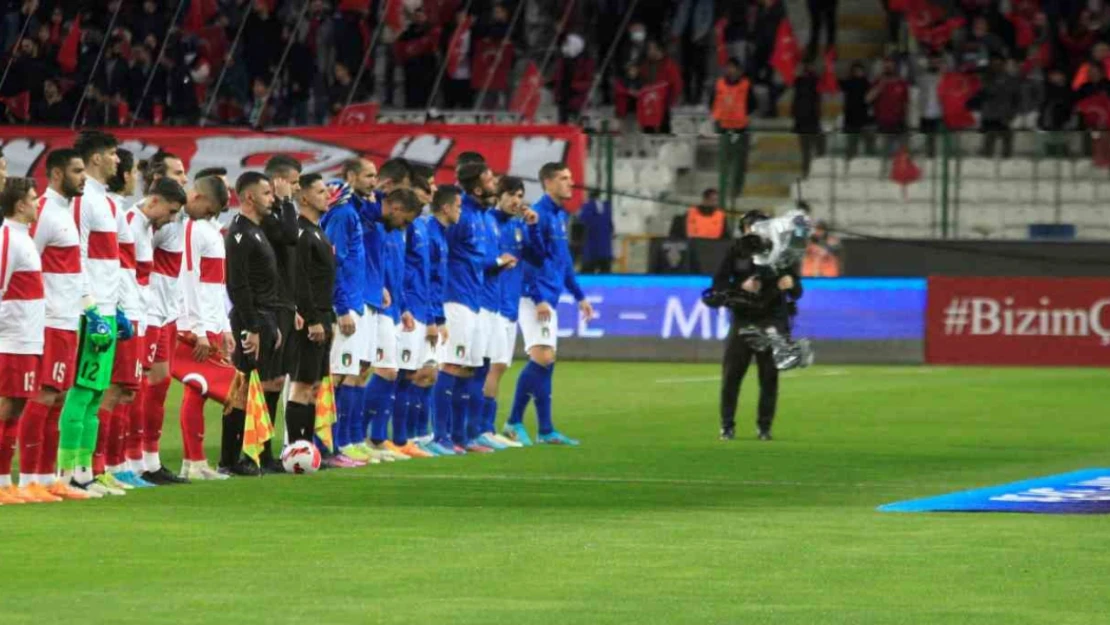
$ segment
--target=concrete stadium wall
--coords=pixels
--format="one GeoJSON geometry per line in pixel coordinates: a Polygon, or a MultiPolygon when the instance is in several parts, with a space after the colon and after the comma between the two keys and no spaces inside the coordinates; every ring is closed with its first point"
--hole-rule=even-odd
{"type": "Polygon", "coordinates": [[[844,275],[872,277],[939,275],[993,277],[1005,276],[1026,277],[1110,277],[1110,243],[1099,242],[971,241],[856,239],[843,241],[844,275]]]}

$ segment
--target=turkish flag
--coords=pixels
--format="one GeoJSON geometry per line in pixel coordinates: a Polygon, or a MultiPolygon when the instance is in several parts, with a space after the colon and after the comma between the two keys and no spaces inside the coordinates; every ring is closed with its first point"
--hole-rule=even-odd
{"type": "Polygon", "coordinates": [[[463,21],[455,30],[451,37],[448,49],[447,64],[449,74],[453,75],[457,72],[459,67],[466,52],[467,39],[466,35],[469,33],[473,19],[468,15],[463,21]]]}
{"type": "Polygon", "coordinates": [[[515,51],[511,43],[498,38],[485,38],[475,42],[474,62],[472,69],[471,86],[477,90],[485,89],[488,82],[488,89],[496,92],[506,90],[510,71],[514,60],[515,51]],[[498,53],[499,48],[503,48],[499,60],[498,53]]]}
{"type": "Polygon", "coordinates": [[[331,121],[331,125],[336,126],[358,126],[371,125],[376,123],[380,107],[377,102],[355,103],[344,107],[337,116],[333,117],[331,121]]]}
{"type": "Polygon", "coordinates": [[[80,20],[80,15],[73,22],[60,47],[58,52],[57,61],[63,73],[70,74],[76,71],[78,64],[78,56],[80,40],[82,34],[80,20]]]}
{"type": "Polygon", "coordinates": [[[945,47],[949,42],[956,31],[963,27],[966,21],[963,17],[955,17],[922,29],[919,33],[915,35],[922,44],[934,50],[945,47]]]}
{"type": "Polygon", "coordinates": [[[196,33],[202,30],[210,19],[218,13],[218,8],[215,0],[190,0],[189,4],[189,8],[183,23],[183,31],[190,33],[196,33]]]}
{"type": "Polygon", "coordinates": [[[957,72],[945,72],[938,83],[937,89],[941,104],[943,117],[946,127],[950,130],[961,130],[971,128],[976,125],[976,119],[968,107],[968,102],[980,89],[980,80],[976,75],[957,72]]]}
{"type": "Polygon", "coordinates": [[[921,169],[916,165],[911,156],[908,147],[903,146],[896,154],[892,162],[890,174],[890,180],[903,186],[903,194],[905,194],[905,187],[919,180],[922,175],[921,169]]]}
{"type": "Polygon", "coordinates": [[[662,126],[668,106],[667,102],[669,85],[665,82],[657,82],[640,89],[637,100],[636,114],[640,129],[656,129],[662,126]]]}
{"type": "Polygon", "coordinates": [[[30,105],[30,92],[26,90],[12,96],[6,97],[0,97],[0,101],[15,118],[25,122],[29,119],[30,105]]]}
{"type": "Polygon", "coordinates": [[[525,120],[533,120],[540,104],[542,83],[542,77],[534,61],[529,61],[522,76],[513,93],[509,106],[510,111],[518,114],[525,120]]]}
{"type": "Polygon", "coordinates": [[[824,65],[823,72],[819,81],[817,89],[819,93],[826,94],[834,94],[840,91],[835,68],[836,52],[834,47],[829,47],[824,54],[824,65]]]}
{"type": "Polygon", "coordinates": [[[1081,116],[1086,127],[1092,130],[1105,130],[1110,129],[1110,97],[1104,93],[1100,93],[1086,97],[1076,104],[1076,109],[1081,116]]]}
{"type": "Polygon", "coordinates": [[[771,66],[781,75],[785,84],[792,85],[795,81],[798,62],[800,54],[798,44],[788,18],[784,17],[780,22],[777,29],[775,43],[770,62],[771,66]]]}
{"type": "Polygon", "coordinates": [[[714,26],[717,66],[723,68],[727,63],[729,57],[727,47],[727,43],[725,37],[725,33],[728,23],[727,18],[719,18],[714,26]]]}

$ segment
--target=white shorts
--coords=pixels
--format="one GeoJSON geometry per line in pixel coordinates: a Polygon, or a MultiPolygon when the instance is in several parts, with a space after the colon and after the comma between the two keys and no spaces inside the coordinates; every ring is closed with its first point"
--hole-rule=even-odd
{"type": "Polygon", "coordinates": [[[494,346],[498,315],[494,312],[486,309],[480,309],[475,336],[475,347],[472,353],[471,366],[480,367],[484,364],[484,359],[491,357],[491,352],[494,346]]]}
{"type": "Polygon", "coordinates": [[[438,360],[441,363],[467,367],[472,366],[471,353],[474,347],[478,323],[478,314],[465,306],[454,302],[444,303],[444,311],[449,339],[438,347],[438,360]]]}
{"type": "Polygon", "coordinates": [[[398,335],[401,331],[401,326],[393,321],[389,315],[379,313],[377,317],[376,330],[376,347],[372,364],[373,368],[398,369],[398,335]]]}
{"type": "Polygon", "coordinates": [[[557,342],[558,320],[556,307],[552,305],[550,318],[547,323],[539,323],[536,314],[536,304],[530,298],[522,298],[520,302],[519,315],[519,323],[524,342],[525,351],[537,346],[547,346],[557,350],[557,342]]]}
{"type": "Polygon", "coordinates": [[[417,322],[413,331],[409,332],[400,331],[398,335],[397,350],[399,357],[399,369],[407,371],[416,371],[435,362],[435,354],[427,338],[427,325],[417,322]]]}
{"type": "Polygon", "coordinates": [[[488,357],[492,364],[499,364],[511,366],[515,344],[517,325],[515,321],[511,321],[500,315],[496,315],[494,321],[494,328],[489,344],[488,357]]]}
{"type": "Polygon", "coordinates": [[[370,330],[372,324],[376,323],[377,313],[365,307],[362,315],[355,315],[356,330],[354,334],[346,336],[341,333],[336,325],[331,352],[331,373],[339,375],[358,375],[360,371],[360,362],[369,362],[373,347],[376,343],[376,338],[370,330]]]}

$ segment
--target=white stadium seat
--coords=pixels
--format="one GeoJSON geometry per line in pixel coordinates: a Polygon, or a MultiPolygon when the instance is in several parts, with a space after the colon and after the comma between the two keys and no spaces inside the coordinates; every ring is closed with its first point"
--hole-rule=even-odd
{"type": "Polygon", "coordinates": [[[1058,184],[1056,180],[1048,179],[1038,179],[1035,184],[1033,196],[1035,202],[1040,204],[1055,205],[1062,194],[1062,184],[1058,184]]]}
{"type": "Polygon", "coordinates": [[[692,147],[688,141],[682,140],[678,141],[669,141],[661,146],[658,155],[659,160],[676,169],[685,169],[692,168],[695,163],[694,153],[692,147]]]}
{"type": "Polygon", "coordinates": [[[990,236],[997,236],[1003,230],[1003,219],[1004,205],[988,204],[960,204],[958,216],[959,231],[962,237],[969,238],[982,238],[981,230],[986,230],[990,236]]]}
{"type": "Polygon", "coordinates": [[[904,201],[902,185],[888,180],[876,180],[867,182],[868,201],[872,203],[879,203],[884,205],[893,207],[904,201]]]}
{"type": "MultiPolygon", "coordinates": [[[[1086,180],[1092,177],[1094,170],[1091,159],[1081,159],[1073,161],[1073,165],[1071,169],[1071,174],[1075,179],[1086,180]]],[[[1065,173],[1067,173],[1067,169],[1065,166],[1065,173]]]]}
{"type": "Polygon", "coordinates": [[[913,202],[906,202],[889,212],[885,221],[893,226],[931,229],[933,222],[933,205],[929,203],[913,202]]]}
{"type": "Polygon", "coordinates": [[[672,120],[672,129],[676,135],[695,135],[698,131],[698,124],[696,120],[688,116],[674,116],[672,120]]]}
{"type": "Polygon", "coordinates": [[[629,160],[619,160],[614,164],[613,177],[613,184],[617,189],[624,190],[629,190],[634,189],[637,185],[637,170],[633,162],[629,160]]]}
{"type": "Polygon", "coordinates": [[[1078,230],[1091,229],[1106,231],[1110,230],[1110,207],[1085,204],[1062,204],[1061,209],[1061,222],[1075,224],[1078,230]]]}
{"type": "Polygon", "coordinates": [[[960,164],[960,172],[962,180],[976,179],[983,180],[990,180],[995,178],[996,172],[996,162],[990,159],[969,157],[962,160],[960,164]]]}
{"type": "MultiPolygon", "coordinates": [[[[923,177],[922,179],[905,186],[906,199],[910,201],[927,202],[933,200],[933,180],[923,177]]],[[[939,182],[938,184],[938,192],[939,190],[939,182]]]]}
{"type": "Polygon", "coordinates": [[[858,180],[844,180],[838,179],[835,184],[834,191],[834,196],[838,203],[842,201],[851,202],[863,202],[867,200],[868,186],[866,182],[858,180]]]}
{"type": "Polygon", "coordinates": [[[848,176],[855,178],[865,177],[866,178],[879,178],[882,170],[882,162],[879,158],[869,157],[857,157],[846,162],[846,172],[848,176]]]}
{"type": "Polygon", "coordinates": [[[843,169],[840,165],[842,161],[834,157],[820,157],[814,159],[811,164],[810,173],[810,178],[831,177],[835,173],[838,178],[842,175],[843,169]]]}
{"type": "Polygon", "coordinates": [[[1110,181],[1106,182],[1100,182],[1096,183],[1096,200],[1103,202],[1110,202],[1110,181]]]}
{"type": "Polygon", "coordinates": [[[1055,209],[1050,205],[1031,203],[1027,204],[1009,204],[1003,214],[1003,220],[1007,229],[1018,227],[1024,228],[1032,224],[1055,223],[1055,209]]]}
{"type": "Polygon", "coordinates": [[[1032,180],[1036,171],[1035,161],[1028,159],[1014,158],[1000,160],[998,171],[999,177],[1008,180],[1032,180]]]}
{"type": "Polygon", "coordinates": [[[1061,199],[1063,202],[1076,203],[1094,203],[1095,199],[1095,186],[1092,182],[1076,180],[1076,181],[1064,181],[1061,186],[1061,199]]]}
{"type": "Polygon", "coordinates": [[[853,231],[863,227],[872,228],[869,232],[877,231],[885,225],[884,212],[881,208],[863,203],[846,203],[837,205],[836,210],[837,222],[846,230],[853,231]]]}
{"type": "Polygon", "coordinates": [[[674,169],[667,165],[662,163],[655,162],[648,165],[639,171],[639,185],[646,190],[657,192],[669,190],[673,187],[676,177],[674,169]]]}

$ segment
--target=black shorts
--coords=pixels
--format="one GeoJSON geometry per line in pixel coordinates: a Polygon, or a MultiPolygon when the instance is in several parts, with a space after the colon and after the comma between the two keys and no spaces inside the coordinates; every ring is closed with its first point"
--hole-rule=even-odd
{"type": "Polygon", "coordinates": [[[330,352],[332,341],[332,328],[330,324],[324,324],[325,332],[325,341],[321,343],[316,343],[309,340],[307,331],[307,327],[299,331],[295,331],[285,354],[293,353],[296,357],[295,367],[291,374],[293,381],[308,384],[314,384],[322,380],[330,372],[330,352]]]}
{"type": "Polygon", "coordinates": [[[283,338],[281,352],[281,371],[283,375],[292,375],[296,370],[298,360],[296,350],[292,348],[292,339],[295,333],[295,314],[293,310],[280,309],[276,311],[278,327],[280,330],[283,338]]]}
{"type": "Polygon", "coordinates": [[[275,311],[258,311],[265,321],[260,332],[260,345],[259,354],[252,356],[246,355],[243,351],[242,342],[246,332],[236,314],[231,314],[231,321],[232,331],[238,342],[232,360],[235,367],[238,371],[248,374],[256,368],[262,381],[274,380],[285,375],[282,365],[282,350],[277,348],[277,319],[275,311]]]}

